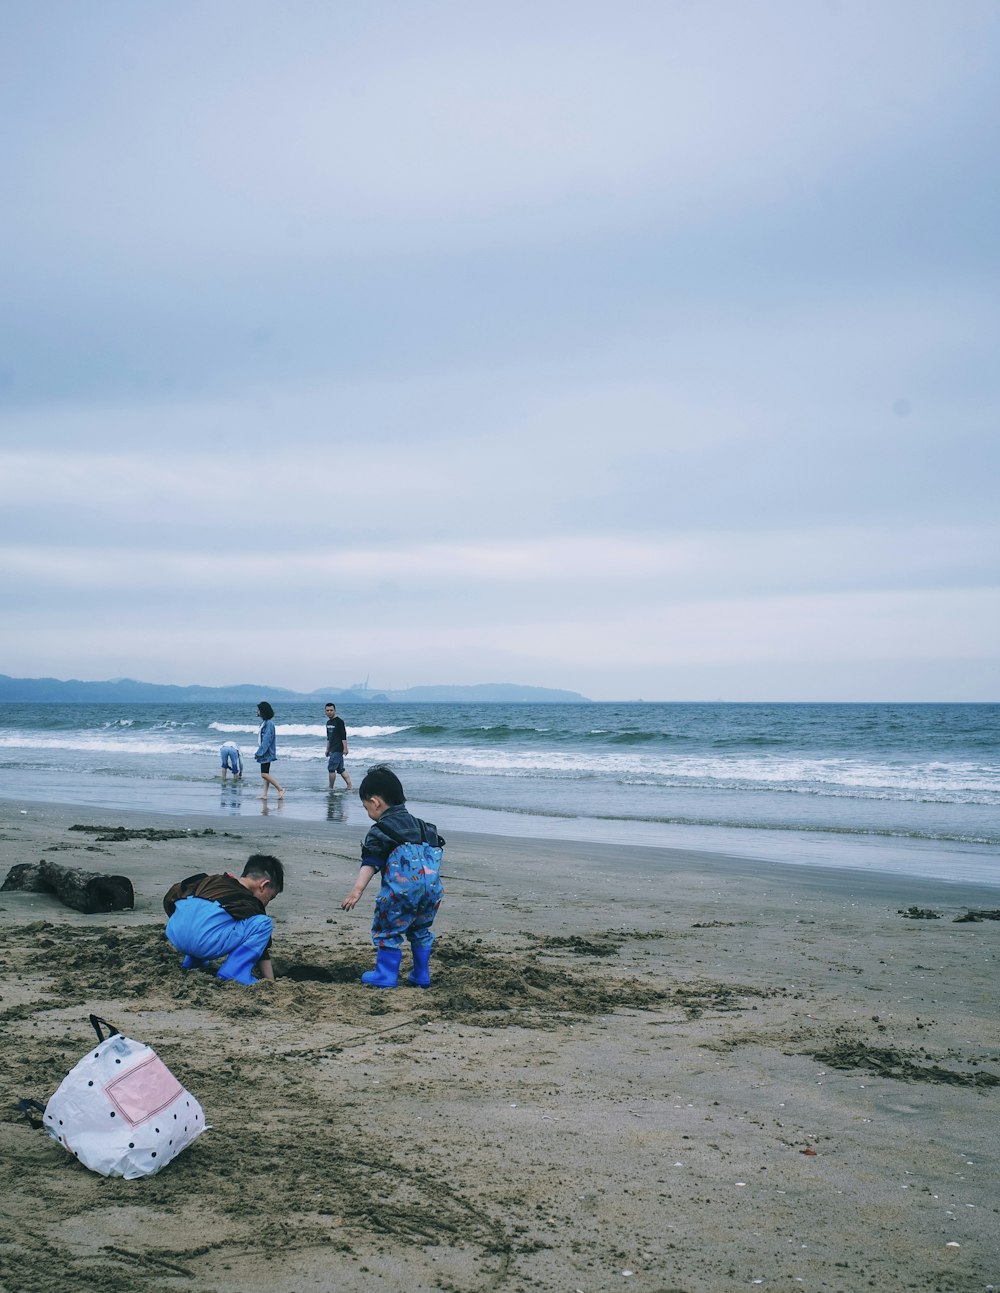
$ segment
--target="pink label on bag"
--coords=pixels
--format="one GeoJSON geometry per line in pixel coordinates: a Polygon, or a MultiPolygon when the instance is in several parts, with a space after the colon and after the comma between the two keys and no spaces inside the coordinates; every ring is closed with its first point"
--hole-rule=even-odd
{"type": "Polygon", "coordinates": [[[145,1121],[168,1106],[185,1090],[171,1072],[154,1053],[148,1058],[120,1077],[109,1083],[104,1089],[108,1099],[133,1127],[145,1121]]]}

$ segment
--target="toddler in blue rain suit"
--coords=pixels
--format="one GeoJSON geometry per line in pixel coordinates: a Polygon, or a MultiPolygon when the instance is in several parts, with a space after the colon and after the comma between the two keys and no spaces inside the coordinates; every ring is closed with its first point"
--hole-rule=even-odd
{"type": "Polygon", "coordinates": [[[406,980],[422,988],[430,987],[429,962],[434,936],[432,925],[443,895],[439,869],[444,842],[433,824],[421,821],[406,810],[404,790],[396,774],[384,765],[371,766],[359,788],[359,796],[374,824],[363,842],[360,872],[353,888],[340,905],[348,911],[354,908],[374,875],[381,874],[381,889],[376,901],[371,934],[376,953],[376,968],[361,975],[363,983],[382,988],[394,988],[397,984],[404,937],[410,943],[414,966],[406,980]]]}
{"type": "Polygon", "coordinates": [[[168,940],[183,956],[182,969],[202,968],[207,962],[223,958],[217,977],[247,984],[257,983],[251,972],[258,963],[262,978],[273,980],[274,976],[270,955],[273,921],[266,914],[266,906],[283,888],[284,874],[281,862],[272,856],[255,854],[248,859],[241,876],[197,874],[175,884],[164,897],[163,904],[168,917],[165,933],[168,940]]]}

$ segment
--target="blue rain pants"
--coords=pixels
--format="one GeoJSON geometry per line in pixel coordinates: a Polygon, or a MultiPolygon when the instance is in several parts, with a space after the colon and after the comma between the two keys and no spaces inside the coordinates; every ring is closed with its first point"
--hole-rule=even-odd
{"type": "MultiPolygon", "coordinates": [[[[376,899],[371,934],[374,948],[401,948],[405,937],[412,945],[430,948],[435,937],[431,926],[442,900],[443,888],[435,866],[440,861],[440,850],[436,850],[436,864],[432,867],[423,865],[420,859],[408,857],[402,848],[393,852],[382,874],[381,889],[376,899]]],[[[410,846],[413,850],[430,846],[410,846]]]]}
{"type": "Polygon", "coordinates": [[[196,897],[188,897],[177,902],[174,913],[168,919],[165,932],[168,940],[178,951],[197,960],[209,961],[228,956],[238,948],[245,948],[246,954],[255,953],[253,964],[263,956],[272,936],[273,922],[266,914],[255,915],[242,920],[235,919],[219,903],[196,897]]]}

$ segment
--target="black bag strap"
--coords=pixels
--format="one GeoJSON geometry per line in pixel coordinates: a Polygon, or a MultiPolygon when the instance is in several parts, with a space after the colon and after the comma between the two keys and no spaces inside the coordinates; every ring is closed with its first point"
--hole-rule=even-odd
{"type": "MultiPolygon", "coordinates": [[[[377,823],[378,829],[397,845],[401,845],[414,842],[404,839],[391,828],[380,821],[377,823]]],[[[419,823],[421,838],[420,843],[427,843],[427,837],[425,824],[422,819],[414,819],[419,823]]]]}
{"type": "Polygon", "coordinates": [[[120,1031],[109,1023],[104,1019],[94,1014],[90,1014],[89,1019],[91,1024],[94,1028],[99,1042],[107,1040],[103,1034],[101,1028],[102,1024],[108,1031],[108,1037],[116,1035],[120,1035],[120,1031]]]}
{"type": "MultiPolygon", "coordinates": [[[[36,1110],[44,1116],[46,1106],[32,1098],[26,1098],[18,1101],[17,1108],[26,1118],[33,1129],[41,1129],[44,1125],[42,1119],[33,1116],[32,1110],[36,1110]]],[[[91,1013],[88,1018],[96,1033],[99,1042],[103,1042],[112,1036],[121,1035],[120,1031],[103,1018],[91,1013]],[[102,1031],[102,1027],[107,1030],[107,1039],[102,1031]]]]}
{"type": "Polygon", "coordinates": [[[44,1125],[42,1119],[34,1117],[31,1111],[34,1109],[38,1110],[40,1114],[44,1115],[46,1106],[34,1099],[27,1098],[18,1101],[17,1108],[26,1118],[33,1129],[41,1129],[44,1125]]]}

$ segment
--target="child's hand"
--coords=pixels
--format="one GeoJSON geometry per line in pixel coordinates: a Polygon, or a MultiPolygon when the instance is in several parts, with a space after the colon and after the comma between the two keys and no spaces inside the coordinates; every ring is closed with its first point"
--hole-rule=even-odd
{"type": "Polygon", "coordinates": [[[353,909],[363,894],[368,884],[377,872],[376,867],[363,862],[354,886],[351,891],[341,903],[341,908],[346,911],[353,909]]]}

